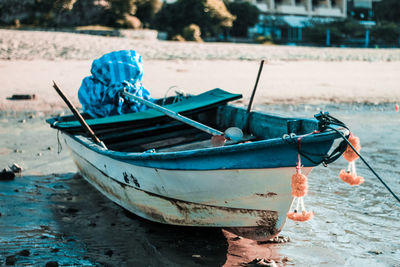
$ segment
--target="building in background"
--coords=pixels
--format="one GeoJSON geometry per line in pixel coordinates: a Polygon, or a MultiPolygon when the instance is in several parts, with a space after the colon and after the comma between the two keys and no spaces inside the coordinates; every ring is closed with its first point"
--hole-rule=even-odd
{"type": "Polygon", "coordinates": [[[348,0],[348,17],[351,17],[361,21],[372,21],[374,17],[373,7],[375,2],[378,2],[382,0],[348,0]]]}
{"type": "Polygon", "coordinates": [[[249,34],[251,38],[257,35],[273,37],[276,40],[287,43],[297,43],[302,41],[302,29],[314,22],[330,22],[336,20],[342,20],[350,16],[356,19],[369,21],[373,16],[373,3],[380,0],[290,0],[247,0],[259,8],[260,12],[259,23],[249,30],[249,34]]]}

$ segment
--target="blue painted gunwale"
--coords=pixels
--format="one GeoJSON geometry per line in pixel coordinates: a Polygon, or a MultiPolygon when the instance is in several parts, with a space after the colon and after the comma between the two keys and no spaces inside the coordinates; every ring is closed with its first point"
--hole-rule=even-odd
{"type": "MultiPolygon", "coordinates": [[[[91,139],[81,136],[76,136],[65,133],[84,146],[94,151],[102,156],[108,157],[134,165],[159,169],[178,170],[207,170],[230,169],[249,169],[268,168],[295,167],[298,159],[297,145],[296,141],[298,136],[291,140],[277,138],[219,147],[173,152],[148,153],[122,152],[107,150],[92,142],[91,139]]],[[[306,152],[314,161],[320,162],[322,157],[328,153],[335,139],[340,138],[336,132],[330,131],[304,136],[301,141],[301,148],[302,152],[306,152]]],[[[302,165],[306,167],[313,167],[317,165],[302,155],[302,165]]],[[[305,120],[316,124],[317,120],[305,120]]]]}

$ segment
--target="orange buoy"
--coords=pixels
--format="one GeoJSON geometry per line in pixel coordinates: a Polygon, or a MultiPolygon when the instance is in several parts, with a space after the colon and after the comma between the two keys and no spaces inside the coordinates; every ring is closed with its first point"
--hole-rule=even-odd
{"type": "Polygon", "coordinates": [[[308,212],[304,210],[300,213],[295,212],[291,212],[287,213],[288,218],[294,221],[300,221],[302,222],[307,221],[313,218],[314,214],[312,211],[308,212]]]}
{"type": "Polygon", "coordinates": [[[307,179],[307,177],[299,172],[296,172],[292,177],[292,196],[297,197],[302,197],[306,195],[308,190],[307,179]]]}
{"type": "Polygon", "coordinates": [[[298,157],[298,161],[296,167],[296,173],[292,175],[292,195],[294,198],[292,205],[292,207],[294,202],[297,202],[296,209],[292,212],[288,212],[287,215],[288,218],[294,221],[300,221],[302,222],[307,221],[313,217],[314,213],[310,211],[310,212],[306,211],[305,209],[303,197],[305,197],[308,191],[307,176],[301,173],[301,165],[300,144],[301,138],[298,138],[298,151],[299,149],[298,157]],[[298,212],[300,207],[302,212],[298,212]]]}
{"type": "MultiPolygon", "coordinates": [[[[343,156],[347,161],[351,162],[359,158],[359,157],[353,149],[348,145],[344,153],[343,152],[343,156]]],[[[360,152],[361,148],[361,146],[359,138],[350,133],[350,138],[349,136],[348,140],[357,151],[358,152],[360,152]]]]}
{"type": "MultiPolygon", "coordinates": [[[[343,152],[343,157],[349,162],[348,165],[347,171],[343,170],[340,171],[339,177],[341,180],[347,183],[352,186],[361,184],[364,182],[364,178],[360,176],[357,175],[356,171],[355,162],[359,157],[355,151],[348,145],[344,153],[343,152]]],[[[361,146],[359,138],[354,135],[351,132],[348,140],[352,145],[357,152],[361,151],[361,146]]]]}

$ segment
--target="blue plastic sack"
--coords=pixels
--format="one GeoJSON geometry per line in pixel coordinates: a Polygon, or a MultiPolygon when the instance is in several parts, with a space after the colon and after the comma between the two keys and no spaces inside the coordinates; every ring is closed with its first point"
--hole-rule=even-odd
{"type": "Polygon", "coordinates": [[[142,57],[136,52],[132,50],[125,50],[108,53],[93,61],[91,69],[92,76],[84,78],[78,92],[78,97],[84,111],[93,117],[104,117],[142,111],[148,108],[144,104],[122,97],[121,92],[125,89],[129,92],[145,99],[152,101],[150,94],[142,85],[143,69],[142,57]]]}

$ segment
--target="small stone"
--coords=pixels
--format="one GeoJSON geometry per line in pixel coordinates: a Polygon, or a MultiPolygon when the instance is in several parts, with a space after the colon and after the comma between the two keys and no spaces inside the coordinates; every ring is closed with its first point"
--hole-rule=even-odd
{"type": "Polygon", "coordinates": [[[282,259],[282,263],[291,262],[293,261],[293,259],[288,257],[283,257],[282,259]]]}
{"type": "Polygon", "coordinates": [[[19,256],[25,256],[25,257],[30,255],[30,251],[26,249],[23,250],[18,253],[19,256]]]}
{"type": "Polygon", "coordinates": [[[109,249],[105,251],[104,254],[105,255],[110,256],[108,257],[112,257],[113,253],[114,252],[110,249],[109,249]]]}
{"type": "Polygon", "coordinates": [[[7,99],[12,100],[32,100],[36,99],[36,95],[34,94],[13,94],[12,96],[7,99]]]}
{"type": "Polygon", "coordinates": [[[237,236],[231,239],[234,241],[237,241],[242,239],[242,237],[241,236],[237,236]]]}
{"type": "Polygon", "coordinates": [[[19,189],[14,189],[14,192],[19,192],[19,189]]]}
{"type": "Polygon", "coordinates": [[[22,170],[22,166],[21,168],[17,163],[12,163],[14,164],[10,166],[11,171],[15,173],[21,173],[23,169],[22,170]]]}
{"type": "Polygon", "coordinates": [[[26,123],[26,120],[24,119],[20,120],[17,121],[20,123],[26,123]]]}
{"type": "Polygon", "coordinates": [[[88,225],[88,226],[93,227],[95,227],[97,224],[94,222],[90,222],[88,225]]]}
{"type": "Polygon", "coordinates": [[[35,155],[40,156],[44,155],[40,152],[35,155]]]}
{"type": "Polygon", "coordinates": [[[14,149],[14,153],[23,153],[23,150],[19,149],[14,149]]]}
{"type": "Polygon", "coordinates": [[[191,256],[194,258],[201,258],[201,255],[195,254],[191,256]]]}
{"type": "Polygon", "coordinates": [[[383,252],[382,251],[374,250],[370,250],[372,251],[368,251],[368,253],[378,255],[383,254],[383,252]]]}
{"type": "Polygon", "coordinates": [[[262,259],[256,258],[251,262],[247,263],[247,265],[245,266],[251,267],[260,266],[264,266],[277,267],[275,261],[268,259],[262,259]]]}
{"type": "Polygon", "coordinates": [[[60,249],[58,248],[52,248],[51,251],[52,252],[54,253],[59,252],[60,249]]]}
{"type": "Polygon", "coordinates": [[[49,146],[48,148],[47,146],[47,150],[51,151],[52,149],[53,148],[49,146]]]}
{"type": "Polygon", "coordinates": [[[15,265],[15,264],[17,260],[15,255],[10,255],[12,256],[7,256],[6,259],[6,265],[15,265]]]}
{"type": "Polygon", "coordinates": [[[46,263],[45,267],[58,267],[59,265],[57,261],[50,261],[46,263]]]}
{"type": "Polygon", "coordinates": [[[15,176],[14,172],[10,171],[6,169],[3,169],[1,173],[0,171],[0,180],[3,181],[7,181],[14,180],[15,176]]]}

